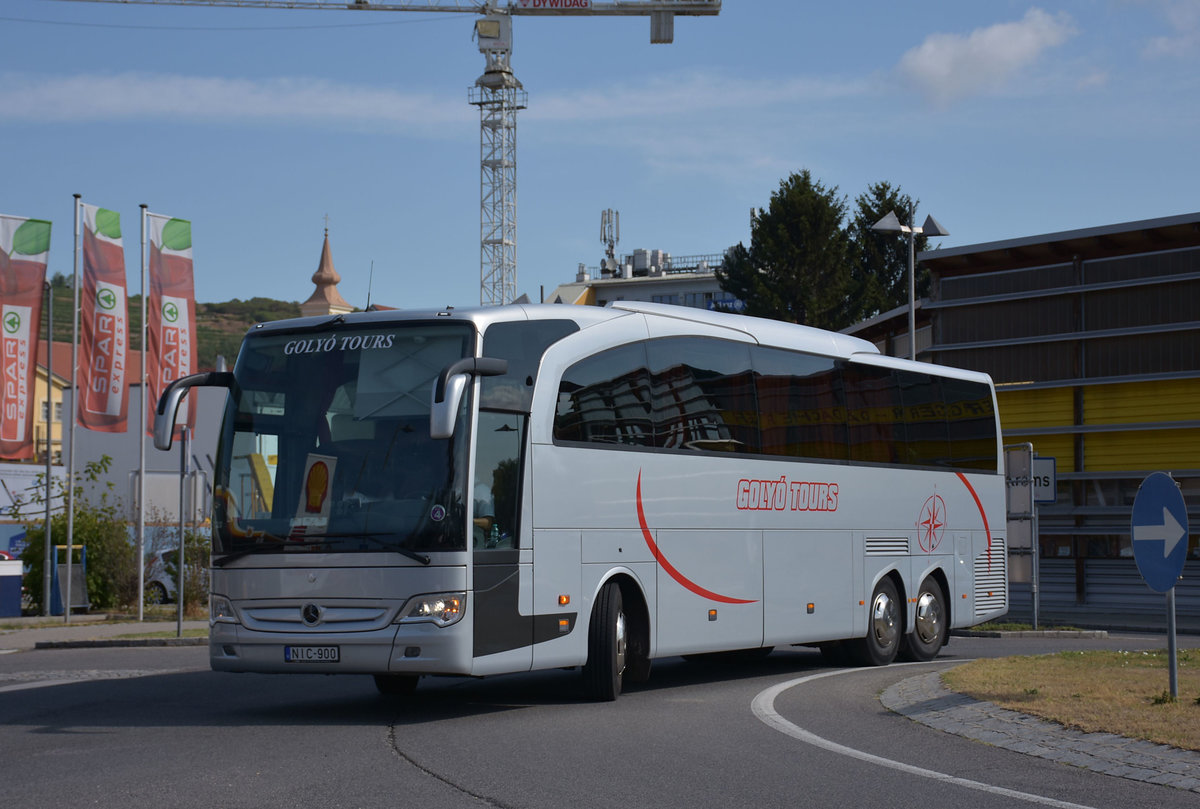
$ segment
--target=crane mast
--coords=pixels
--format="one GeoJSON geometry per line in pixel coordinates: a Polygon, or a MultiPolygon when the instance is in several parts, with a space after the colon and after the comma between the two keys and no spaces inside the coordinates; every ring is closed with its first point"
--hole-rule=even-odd
{"type": "Polygon", "coordinates": [[[468,102],[480,109],[480,305],[510,304],[516,297],[517,257],[516,213],[516,112],[527,107],[527,93],[511,69],[512,16],[650,16],[650,43],[672,43],[674,16],[717,16],[722,0],[507,0],[263,0],[61,0],[67,2],[89,2],[132,5],[195,6],[249,8],[284,8],[301,10],[459,12],[481,15],[474,32],[485,60],[485,71],[468,91],[468,102]]]}

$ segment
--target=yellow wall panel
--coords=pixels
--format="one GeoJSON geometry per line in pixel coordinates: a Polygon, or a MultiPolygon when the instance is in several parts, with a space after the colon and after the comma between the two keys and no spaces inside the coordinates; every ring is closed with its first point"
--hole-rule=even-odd
{"type": "Polygon", "coordinates": [[[1059,473],[1076,471],[1074,467],[1073,451],[1073,438],[1071,434],[1057,435],[1047,435],[1023,436],[1018,433],[1011,433],[1006,430],[1003,435],[1003,442],[1006,446],[1028,442],[1032,443],[1034,451],[1041,457],[1056,457],[1056,468],[1059,473]]]}
{"type": "Polygon", "coordinates": [[[1179,421],[1196,419],[1197,403],[1200,399],[1200,379],[1184,379],[1095,386],[1084,388],[1084,423],[1089,424],[1115,424],[1160,421],[1179,421]]]}
{"type": "Polygon", "coordinates": [[[1030,427],[1064,426],[1073,424],[1073,405],[1072,388],[1054,388],[1029,390],[997,391],[997,402],[1004,431],[1030,427]]]}
{"type": "Polygon", "coordinates": [[[1184,469],[1194,469],[1200,466],[1200,429],[1183,429],[1185,430],[1133,431],[1089,434],[1085,436],[1085,468],[1089,471],[1122,471],[1126,470],[1145,471],[1184,469]]]}

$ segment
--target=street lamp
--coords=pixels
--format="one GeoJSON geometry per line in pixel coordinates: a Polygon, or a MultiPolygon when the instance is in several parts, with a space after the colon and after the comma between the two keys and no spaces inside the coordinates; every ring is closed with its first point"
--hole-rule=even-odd
{"type": "Polygon", "coordinates": [[[908,318],[909,324],[909,359],[916,360],[915,341],[915,235],[938,236],[948,236],[949,234],[931,215],[927,217],[922,227],[911,226],[915,221],[915,204],[909,211],[910,226],[901,224],[895,212],[891,211],[872,226],[872,230],[887,232],[901,232],[909,234],[909,251],[908,270],[909,292],[908,318]]]}

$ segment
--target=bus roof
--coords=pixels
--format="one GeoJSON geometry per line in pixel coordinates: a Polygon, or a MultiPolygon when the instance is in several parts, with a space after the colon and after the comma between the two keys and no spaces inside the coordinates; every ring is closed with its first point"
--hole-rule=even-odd
{"type": "Polygon", "coordinates": [[[560,304],[513,304],[494,307],[397,310],[386,310],[301,318],[258,324],[250,331],[261,333],[317,328],[342,323],[349,325],[380,324],[399,321],[472,321],[481,332],[491,323],[545,319],[571,320],[582,328],[634,314],[700,324],[748,335],[762,345],[806,351],[842,358],[858,354],[879,355],[878,349],[871,343],[863,339],[806,326],[744,315],[709,311],[690,307],[634,301],[613,301],[607,307],[575,306],[560,304]]]}

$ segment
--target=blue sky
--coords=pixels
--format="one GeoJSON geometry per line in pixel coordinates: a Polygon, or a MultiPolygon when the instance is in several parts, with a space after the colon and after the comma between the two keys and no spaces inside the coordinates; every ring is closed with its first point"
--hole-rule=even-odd
{"type": "MultiPolygon", "coordinates": [[[[621,252],[657,247],[677,255],[716,252],[749,239],[750,207],[765,206],[782,178],[802,168],[851,198],[883,179],[919,199],[918,220],[932,213],[952,234],[940,242],[947,247],[1200,211],[1200,0],[1080,0],[1038,5],[1027,2],[821,3],[804,0],[726,0],[718,17],[676,18],[674,44],[651,45],[646,17],[516,17],[513,68],[530,96],[518,119],[518,289],[535,299],[601,258],[600,211],[621,211],[621,252]]],[[[51,271],[71,272],[72,193],[122,214],[131,292],[137,292],[138,206],[193,221],[197,298],[203,302],[260,296],[302,300],[310,294],[326,217],[343,297],[364,307],[374,265],[372,301],[402,307],[470,306],[479,302],[479,119],[466,91],[483,70],[469,14],[188,8],[35,0],[5,0],[0,7],[0,212],[53,220],[51,271]]]]}

